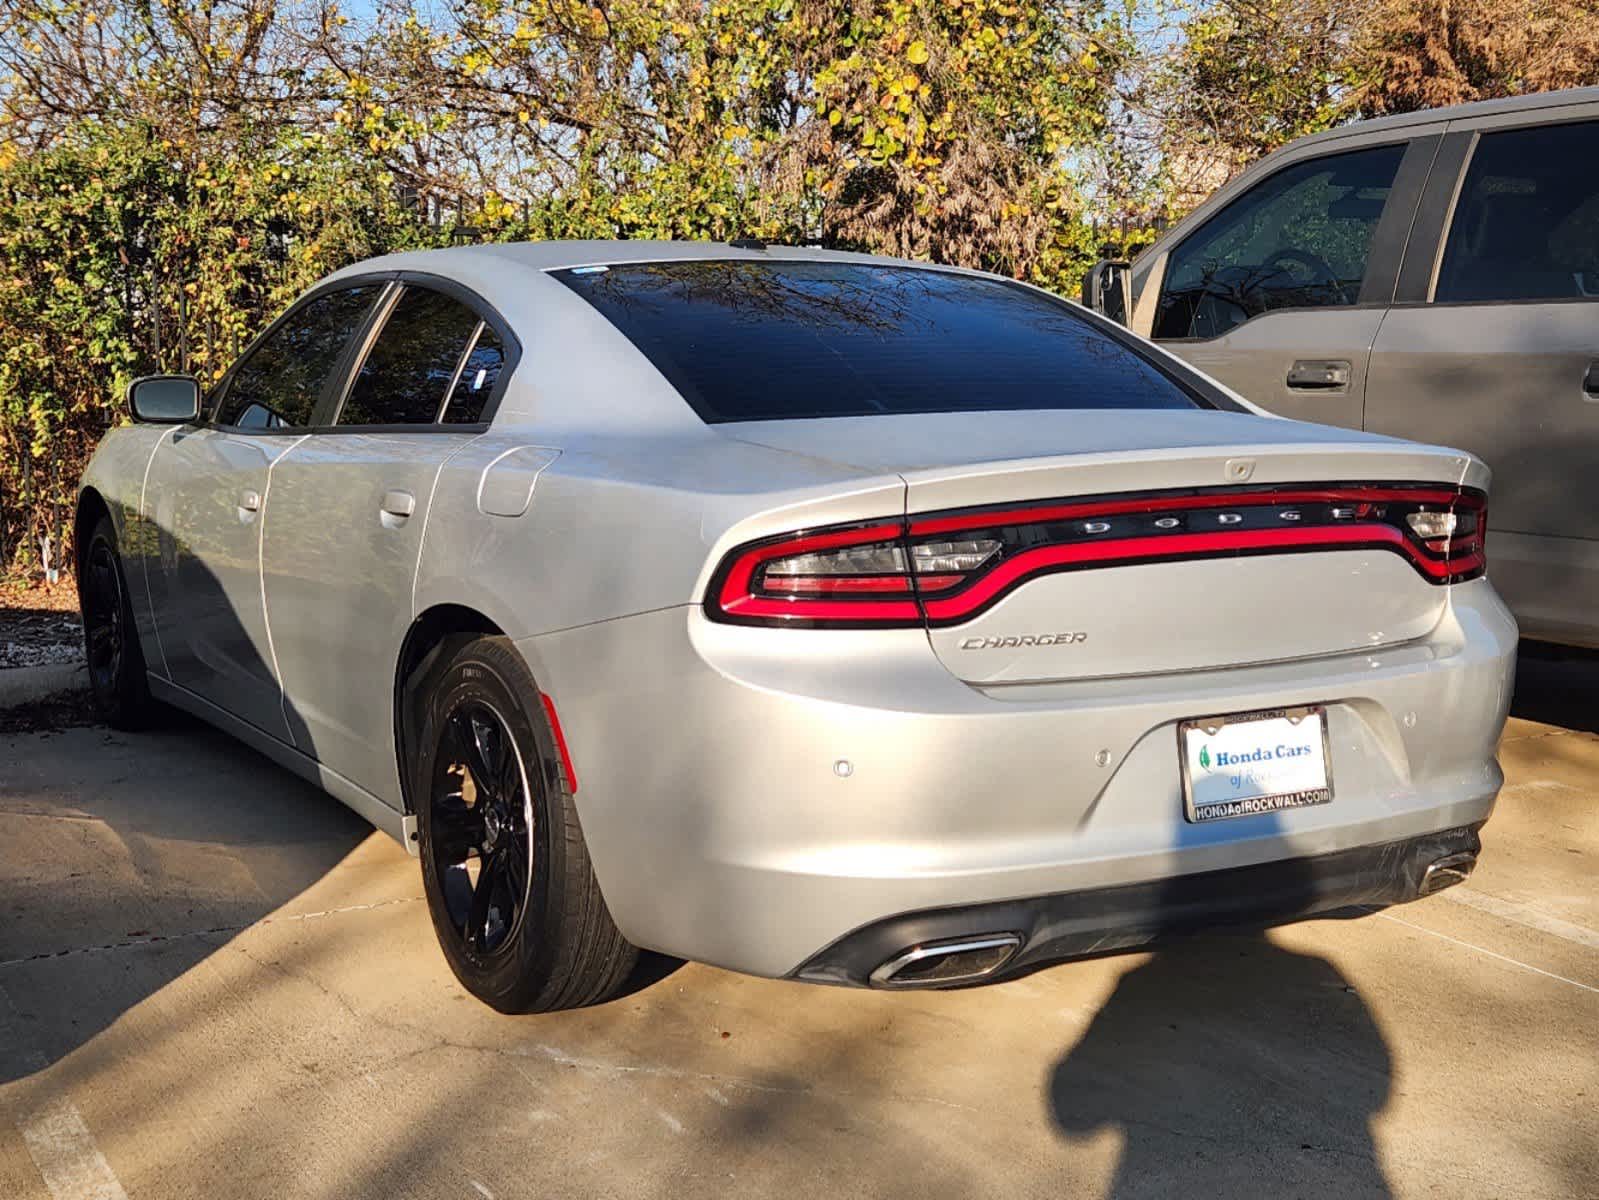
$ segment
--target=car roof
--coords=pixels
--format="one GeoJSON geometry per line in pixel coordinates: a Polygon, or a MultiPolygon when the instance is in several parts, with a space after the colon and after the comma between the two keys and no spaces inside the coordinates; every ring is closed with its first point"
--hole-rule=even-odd
{"type": "Polygon", "coordinates": [[[1369,144],[1380,144],[1387,133],[1401,134],[1408,128],[1439,125],[1507,113],[1547,113],[1556,118],[1560,109],[1599,103],[1599,87],[1587,87],[1474,102],[1356,121],[1296,139],[1258,159],[1221,184],[1133,258],[1133,286],[1137,293],[1155,261],[1221,209],[1288,160],[1301,161],[1306,150],[1321,146],[1336,147],[1337,152],[1363,149],[1369,144]]]}
{"type": "Polygon", "coordinates": [[[1486,100],[1439,108],[1432,108],[1353,122],[1295,140],[1288,145],[1296,147],[1344,138],[1358,134],[1375,133],[1443,121],[1465,120],[1504,113],[1525,112],[1599,102],[1599,87],[1585,87],[1486,100]]]}
{"type": "Polygon", "coordinates": [[[401,252],[350,264],[331,277],[395,270],[425,271],[446,275],[461,267],[477,274],[499,269],[551,271],[580,266],[739,259],[755,261],[796,260],[861,262],[947,270],[956,269],[927,263],[809,246],[721,242],[693,240],[554,240],[530,242],[500,242],[463,245],[442,249],[401,252]]]}

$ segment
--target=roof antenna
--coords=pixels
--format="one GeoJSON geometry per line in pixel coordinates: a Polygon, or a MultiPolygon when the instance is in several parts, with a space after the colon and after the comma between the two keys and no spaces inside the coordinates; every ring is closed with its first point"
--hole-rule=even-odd
{"type": "Polygon", "coordinates": [[[728,244],[734,248],[754,250],[764,250],[768,247],[766,242],[756,237],[741,237],[730,240],[728,244]]]}

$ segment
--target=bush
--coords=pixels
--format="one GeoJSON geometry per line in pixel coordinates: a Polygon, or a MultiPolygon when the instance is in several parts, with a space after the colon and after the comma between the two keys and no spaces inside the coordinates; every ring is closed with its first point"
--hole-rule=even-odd
{"type": "Polygon", "coordinates": [[[78,475],[103,430],[125,419],[121,401],[128,381],[144,373],[190,370],[206,381],[219,376],[249,337],[313,280],[346,262],[387,250],[436,242],[443,235],[398,202],[390,173],[374,162],[344,152],[324,138],[272,138],[223,156],[207,157],[175,144],[144,121],[117,125],[87,122],[72,126],[45,151],[12,157],[0,170],[0,563],[37,560],[40,538],[48,538],[62,562],[78,475]]]}

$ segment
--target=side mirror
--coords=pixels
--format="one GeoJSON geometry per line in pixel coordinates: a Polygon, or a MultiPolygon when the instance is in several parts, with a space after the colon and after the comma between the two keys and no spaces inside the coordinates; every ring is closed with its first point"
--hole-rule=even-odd
{"type": "Polygon", "coordinates": [[[1083,282],[1082,301],[1084,305],[1121,324],[1127,325],[1131,309],[1130,264],[1127,260],[1103,259],[1094,265],[1085,277],[1083,282]]]}
{"type": "Polygon", "coordinates": [[[166,424],[180,424],[194,421],[198,418],[200,403],[200,385],[194,377],[183,375],[153,375],[136,379],[128,388],[128,402],[134,420],[142,422],[166,424]]]}

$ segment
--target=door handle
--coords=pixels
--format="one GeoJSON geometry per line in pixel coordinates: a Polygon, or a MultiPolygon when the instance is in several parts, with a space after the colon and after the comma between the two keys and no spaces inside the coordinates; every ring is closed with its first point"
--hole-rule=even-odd
{"type": "Polygon", "coordinates": [[[394,528],[406,520],[414,513],[415,503],[414,496],[408,491],[393,489],[385,492],[381,504],[380,518],[385,527],[394,528]]]}
{"type": "Polygon", "coordinates": [[[1294,362],[1287,373],[1286,384],[1290,389],[1312,391],[1346,391],[1350,384],[1351,364],[1344,360],[1299,360],[1294,362]]]}
{"type": "Polygon", "coordinates": [[[261,504],[261,497],[259,492],[252,489],[248,489],[241,492],[238,498],[238,505],[242,518],[246,514],[252,514],[259,511],[261,504]]]}
{"type": "Polygon", "coordinates": [[[1588,366],[1583,381],[1583,389],[1586,396],[1591,399],[1599,400],[1599,359],[1594,359],[1588,366]]]}

